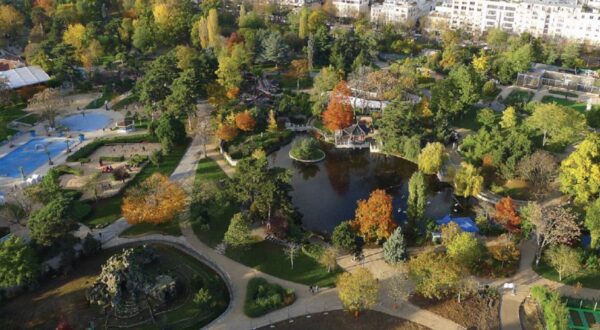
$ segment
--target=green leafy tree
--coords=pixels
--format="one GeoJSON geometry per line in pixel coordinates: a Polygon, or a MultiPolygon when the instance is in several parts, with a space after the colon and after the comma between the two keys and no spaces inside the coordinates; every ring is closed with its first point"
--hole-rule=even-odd
{"type": "Polygon", "coordinates": [[[481,191],[483,184],[484,179],[479,173],[478,169],[473,166],[473,165],[463,162],[460,167],[457,171],[455,175],[454,182],[455,194],[464,198],[467,198],[471,196],[477,196],[481,191]]]}
{"type": "Polygon", "coordinates": [[[575,274],[580,271],[581,267],[581,256],[578,251],[565,245],[558,245],[550,248],[545,254],[546,260],[557,272],[559,276],[559,281],[563,281],[563,277],[568,277],[575,274]]]}
{"type": "Polygon", "coordinates": [[[403,101],[393,101],[387,108],[379,122],[379,138],[383,144],[383,149],[389,152],[399,154],[405,157],[407,156],[405,151],[404,144],[406,140],[412,137],[419,136],[423,133],[422,126],[420,122],[421,119],[417,110],[412,103],[403,101]]]}
{"type": "Polygon", "coordinates": [[[16,236],[12,236],[0,244],[0,287],[6,288],[23,284],[27,284],[35,282],[40,271],[40,265],[37,257],[33,249],[20,238],[16,236]]]}
{"type": "Polygon", "coordinates": [[[163,101],[170,95],[171,90],[168,88],[178,76],[177,62],[173,54],[167,54],[158,57],[150,64],[143,77],[136,84],[136,88],[139,93],[139,100],[147,107],[153,110],[158,110],[163,101]]]}
{"type": "Polygon", "coordinates": [[[166,98],[165,103],[168,111],[176,116],[186,116],[190,122],[193,115],[196,111],[196,105],[197,99],[201,96],[202,86],[202,81],[198,78],[200,78],[193,68],[190,68],[183,71],[178,78],[174,79],[171,89],[172,93],[166,98]]]}
{"type": "Polygon", "coordinates": [[[272,216],[275,210],[280,209],[287,211],[291,210],[291,201],[288,193],[291,189],[290,181],[291,179],[289,171],[278,167],[269,168],[267,158],[263,155],[256,157],[249,157],[240,161],[236,167],[236,171],[230,182],[229,188],[232,195],[238,202],[250,209],[252,213],[265,220],[269,223],[272,216]]]}
{"type": "Polygon", "coordinates": [[[330,66],[321,68],[314,80],[313,89],[310,99],[313,103],[312,110],[313,115],[320,116],[322,113],[329,100],[328,92],[332,91],[337,84],[340,80],[340,75],[333,67],[330,66]]]}
{"type": "Polygon", "coordinates": [[[471,268],[477,265],[483,256],[483,248],[480,242],[471,233],[461,232],[450,241],[447,245],[447,254],[453,261],[467,268],[471,268]]]}
{"type": "Polygon", "coordinates": [[[559,176],[562,191],[574,197],[576,203],[584,205],[597,198],[600,192],[600,136],[597,134],[590,134],[584,141],[580,143],[576,150],[567,157],[560,165],[559,176]]]}
{"type": "Polygon", "coordinates": [[[167,113],[162,115],[158,122],[155,132],[161,144],[164,155],[170,153],[174,146],[184,144],[186,137],[186,133],[185,128],[182,122],[170,113],[167,113]]]}
{"type": "Polygon", "coordinates": [[[452,82],[458,92],[459,92],[458,97],[461,103],[466,106],[476,103],[481,97],[481,88],[482,82],[479,74],[470,67],[464,65],[460,65],[454,69],[449,73],[448,77],[452,82]]]}
{"type": "Polygon", "coordinates": [[[49,202],[41,208],[33,212],[30,217],[27,224],[30,231],[31,238],[37,243],[43,246],[50,246],[62,240],[70,231],[73,224],[69,213],[71,205],[71,199],[61,196],[59,196],[49,202]]]}
{"type": "Polygon", "coordinates": [[[357,248],[357,237],[355,232],[353,229],[350,221],[343,221],[334,228],[331,239],[334,246],[342,250],[347,251],[355,251],[357,248]]]}
{"type": "Polygon", "coordinates": [[[477,121],[482,125],[487,128],[492,128],[496,123],[496,115],[492,109],[488,108],[485,108],[477,112],[477,121]]]}
{"type": "Polygon", "coordinates": [[[590,245],[592,249],[597,249],[600,245],[600,197],[596,201],[589,206],[586,212],[585,220],[585,224],[586,228],[590,231],[591,239],[591,245],[590,245]]]}
{"type": "Polygon", "coordinates": [[[532,115],[526,119],[526,124],[533,129],[538,131],[543,134],[543,140],[542,145],[545,146],[548,142],[555,143],[566,143],[570,142],[578,135],[585,130],[585,120],[583,116],[575,110],[552,103],[550,104],[543,104],[541,103],[536,106],[532,115]]]}
{"type": "Polygon", "coordinates": [[[132,36],[132,43],[135,48],[139,49],[142,53],[147,54],[153,53],[157,46],[155,30],[157,29],[151,17],[143,16],[134,24],[134,32],[132,36]]]}
{"type": "Polygon", "coordinates": [[[228,245],[236,247],[241,246],[248,244],[252,242],[251,229],[250,224],[251,226],[250,220],[247,214],[243,213],[236,213],[232,218],[227,231],[224,236],[223,241],[227,243],[228,245]]]}
{"type": "Polygon", "coordinates": [[[426,201],[427,197],[426,192],[426,185],[424,176],[422,172],[418,171],[411,176],[409,183],[409,194],[407,204],[408,204],[407,213],[408,218],[414,223],[423,219],[425,213],[426,201]]]}
{"type": "Polygon", "coordinates": [[[389,263],[396,264],[401,262],[404,260],[406,253],[406,245],[402,231],[400,227],[398,227],[383,245],[383,252],[384,260],[389,263]]]}
{"type": "Polygon", "coordinates": [[[461,269],[454,261],[440,253],[430,252],[420,254],[411,258],[408,264],[409,270],[409,277],[415,284],[415,291],[427,298],[434,299],[441,299],[449,296],[456,292],[461,279],[463,275],[461,269]]]}
{"type": "Polygon", "coordinates": [[[418,164],[419,170],[426,174],[431,175],[436,174],[441,168],[445,160],[446,156],[445,149],[443,144],[438,142],[427,143],[427,144],[421,151],[418,157],[418,164]]]}

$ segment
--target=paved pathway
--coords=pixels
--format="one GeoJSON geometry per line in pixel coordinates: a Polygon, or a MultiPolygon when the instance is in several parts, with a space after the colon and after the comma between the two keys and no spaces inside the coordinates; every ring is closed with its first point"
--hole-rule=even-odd
{"type": "MultiPolygon", "coordinates": [[[[308,286],[283,280],[238,263],[219,253],[202,242],[195,235],[189,222],[181,221],[182,236],[177,237],[155,234],[132,238],[118,237],[119,233],[128,228],[129,224],[122,218],[105,228],[94,233],[101,238],[104,247],[112,247],[135,242],[159,242],[191,250],[214,267],[228,280],[232,297],[228,310],[206,328],[213,329],[250,329],[281,321],[292,317],[341,309],[341,305],[335,288],[322,290],[317,294],[310,294],[308,286]],[[260,318],[250,319],[243,312],[243,303],[247,282],[252,278],[257,276],[264,277],[269,281],[295,290],[297,299],[291,306],[268,314],[260,318]]],[[[387,296],[383,295],[382,302],[374,309],[427,326],[433,329],[462,329],[458,324],[406,302],[397,311],[388,307],[392,305],[387,296]]],[[[188,189],[192,186],[199,157],[202,153],[203,148],[198,137],[196,137],[170,178],[179,182],[188,189]]],[[[230,175],[234,172],[212,144],[208,156],[215,160],[230,175]]]]}

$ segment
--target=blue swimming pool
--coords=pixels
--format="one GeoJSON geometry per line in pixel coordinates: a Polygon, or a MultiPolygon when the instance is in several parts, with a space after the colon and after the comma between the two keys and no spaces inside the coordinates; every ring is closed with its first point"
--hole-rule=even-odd
{"type": "Polygon", "coordinates": [[[59,120],[59,125],[66,127],[72,131],[79,131],[84,132],[95,131],[103,128],[107,126],[110,121],[110,117],[106,115],[97,113],[88,113],[84,114],[78,114],[69,116],[59,120]]]}
{"type": "MultiPolygon", "coordinates": [[[[48,156],[44,149],[47,149],[51,158],[55,157],[67,148],[67,139],[61,138],[35,138],[30,140],[26,143],[16,148],[6,155],[0,158],[0,176],[17,178],[21,176],[20,167],[22,166],[26,176],[27,176],[43,165],[48,163],[48,156]]],[[[71,144],[74,140],[69,140],[71,144]]]]}

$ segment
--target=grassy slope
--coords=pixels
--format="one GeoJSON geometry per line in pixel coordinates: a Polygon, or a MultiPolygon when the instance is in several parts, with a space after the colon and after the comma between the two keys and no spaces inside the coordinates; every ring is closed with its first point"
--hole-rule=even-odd
{"type": "MultiPolygon", "coordinates": [[[[575,285],[580,282],[582,286],[587,288],[600,289],[600,271],[595,271],[583,269],[580,272],[572,276],[564,278],[563,279],[562,283],[570,285],[575,285]]],[[[539,263],[538,267],[533,266],[533,268],[539,275],[543,277],[554,281],[559,282],[559,277],[557,272],[542,258],[539,263]]]]}
{"type": "Polygon", "coordinates": [[[13,135],[18,131],[13,130],[7,127],[8,123],[14,120],[27,114],[23,109],[25,108],[25,104],[20,104],[22,105],[18,105],[4,108],[0,108],[0,141],[4,141],[8,136],[13,135]]]}
{"type": "MultiPolygon", "coordinates": [[[[248,266],[272,275],[278,277],[295,282],[306,284],[318,285],[322,287],[334,285],[338,271],[330,273],[315,260],[300,251],[294,262],[294,269],[291,269],[290,261],[286,257],[281,246],[265,241],[261,241],[240,249],[228,249],[226,255],[232,259],[248,266]]],[[[199,224],[194,224],[193,229],[199,239],[213,247],[221,242],[229,224],[230,219],[237,210],[235,205],[214,205],[209,209],[210,223],[210,230],[202,231],[199,224]]],[[[215,162],[209,159],[204,159],[199,162],[196,175],[196,182],[228,179],[226,175],[215,162]]]]}
{"type": "MultiPolygon", "coordinates": [[[[112,197],[100,200],[93,204],[92,212],[90,214],[84,221],[85,224],[96,226],[105,226],[119,219],[121,215],[121,205],[123,196],[122,192],[112,197]]],[[[187,144],[183,146],[178,146],[168,155],[163,157],[162,161],[158,167],[149,162],[142,170],[130,183],[130,185],[135,184],[142,181],[150,176],[154,173],[160,173],[168,176],[172,173],[179,163],[184,154],[187,149],[187,144]]],[[[135,233],[139,234],[138,229],[130,229],[135,233]]]]}

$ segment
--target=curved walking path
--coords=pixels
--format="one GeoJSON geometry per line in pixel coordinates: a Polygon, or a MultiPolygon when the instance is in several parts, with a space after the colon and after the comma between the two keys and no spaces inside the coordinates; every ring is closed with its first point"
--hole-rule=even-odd
{"type": "MultiPolygon", "coordinates": [[[[324,289],[316,294],[310,293],[308,286],[292,282],[278,278],[238,263],[219,253],[199,240],[194,233],[189,221],[180,221],[182,236],[173,236],[154,234],[128,238],[117,236],[130,225],[122,218],[114,223],[99,231],[94,231],[95,235],[100,238],[105,248],[134,243],[147,242],[163,243],[192,250],[224,276],[230,288],[231,294],[230,306],[222,315],[206,327],[210,329],[251,329],[265,326],[294,317],[341,309],[342,307],[335,288],[324,289]],[[246,287],[249,280],[257,276],[263,277],[269,281],[294,290],[297,298],[291,306],[275,311],[261,317],[253,319],[248,318],[243,312],[246,287]]],[[[388,307],[391,303],[384,293],[382,302],[373,309],[435,329],[464,329],[456,323],[406,302],[401,303],[399,308],[395,310],[388,307]]],[[[193,140],[178,166],[170,176],[171,180],[177,181],[185,188],[191,188],[194,181],[197,165],[203,150],[201,139],[197,136],[193,140]]],[[[224,166],[224,161],[212,145],[208,156],[215,159],[219,165],[224,166]]],[[[228,168],[226,172],[231,173],[232,169],[228,168]]]]}
{"type": "Polygon", "coordinates": [[[513,282],[516,286],[516,290],[515,294],[509,291],[502,293],[501,314],[501,328],[504,330],[518,330],[522,329],[519,313],[520,306],[525,298],[529,295],[531,287],[538,285],[547,286],[556,290],[563,295],[575,298],[590,300],[596,300],[600,299],[600,290],[588,288],[576,288],[572,286],[546,279],[537,274],[532,268],[535,258],[536,244],[534,239],[530,239],[522,244],[520,249],[521,253],[521,257],[519,269],[515,275],[508,279],[495,281],[489,284],[500,286],[506,282],[513,282]]]}

